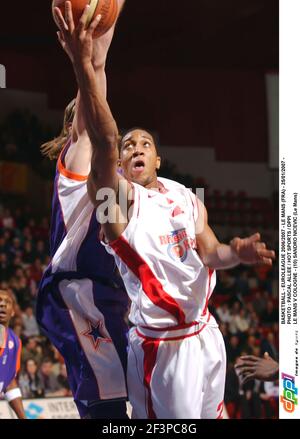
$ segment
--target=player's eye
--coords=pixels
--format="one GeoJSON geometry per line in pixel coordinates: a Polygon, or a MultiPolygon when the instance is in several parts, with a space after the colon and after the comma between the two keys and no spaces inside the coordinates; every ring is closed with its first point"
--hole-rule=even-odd
{"type": "Polygon", "coordinates": [[[144,146],[148,148],[148,147],[152,147],[151,146],[150,142],[146,142],[145,141],[144,146]]]}

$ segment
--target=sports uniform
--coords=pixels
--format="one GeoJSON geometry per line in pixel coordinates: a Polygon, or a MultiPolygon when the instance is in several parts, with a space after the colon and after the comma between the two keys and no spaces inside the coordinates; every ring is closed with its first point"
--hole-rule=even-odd
{"type": "Polygon", "coordinates": [[[0,394],[5,392],[7,388],[15,378],[18,373],[20,368],[21,358],[21,352],[22,346],[21,341],[13,331],[9,328],[5,328],[4,347],[0,349],[0,394]]]}
{"type": "Polygon", "coordinates": [[[130,344],[127,375],[129,396],[135,418],[222,418],[226,362],[224,342],[215,320],[208,311],[208,301],[213,291],[216,280],[215,272],[204,266],[196,251],[195,225],[198,215],[196,197],[182,185],[166,179],[158,178],[163,190],[159,191],[146,189],[138,184],[134,184],[134,204],[132,216],[127,227],[119,239],[105,245],[109,253],[113,254],[132,303],[129,319],[136,326],[131,329],[129,338],[130,344]]]}
{"type": "MultiPolygon", "coordinates": [[[[53,199],[51,233],[51,262],[44,275],[39,290],[37,306],[37,318],[44,331],[63,356],[67,367],[68,377],[74,398],[82,417],[86,417],[100,401],[116,400],[115,408],[110,416],[117,416],[118,402],[121,398],[124,407],[127,394],[125,380],[127,357],[127,327],[124,319],[128,306],[128,300],[122,280],[117,271],[114,259],[107,254],[99,242],[99,225],[96,219],[96,212],[87,194],[87,178],[70,172],[65,168],[64,160],[70,143],[69,141],[58,160],[53,199]]],[[[104,409],[104,403],[99,409],[99,417],[104,409]]]]}

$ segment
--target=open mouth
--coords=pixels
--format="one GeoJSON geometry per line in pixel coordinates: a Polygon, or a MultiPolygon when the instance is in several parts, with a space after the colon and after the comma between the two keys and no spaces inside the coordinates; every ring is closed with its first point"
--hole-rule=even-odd
{"type": "Polygon", "coordinates": [[[133,170],[137,172],[141,172],[143,171],[145,167],[145,163],[141,160],[136,161],[133,165],[133,170]]]}
{"type": "Polygon", "coordinates": [[[6,314],[7,316],[6,312],[2,311],[0,311],[0,318],[6,318],[6,314]]]}

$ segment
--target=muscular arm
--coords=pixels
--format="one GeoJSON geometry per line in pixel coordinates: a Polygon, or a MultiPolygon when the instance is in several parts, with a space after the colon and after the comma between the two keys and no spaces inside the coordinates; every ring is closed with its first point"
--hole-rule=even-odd
{"type": "MultiPolygon", "coordinates": [[[[11,407],[14,411],[19,419],[26,419],[26,417],[22,401],[21,397],[17,397],[9,402],[9,403],[11,407]]],[[[14,379],[7,388],[6,391],[7,392],[11,391],[11,390],[19,388],[18,387],[18,385],[15,379],[14,379]]]]}
{"type": "Polygon", "coordinates": [[[261,264],[272,265],[272,259],[275,259],[275,255],[274,251],[267,250],[265,244],[260,241],[260,235],[257,233],[247,238],[234,238],[230,243],[230,245],[223,244],[219,242],[211,228],[209,227],[207,213],[206,209],[199,199],[197,199],[199,214],[196,225],[196,231],[197,251],[204,264],[208,267],[214,269],[227,269],[232,268],[242,263],[251,265],[259,263],[261,264]]]}
{"type": "MultiPolygon", "coordinates": [[[[86,127],[83,109],[83,104],[80,92],[79,90],[76,101],[76,109],[72,129],[72,143],[66,155],[65,160],[66,168],[72,172],[81,175],[88,175],[90,171],[92,152],[91,142],[86,127]]],[[[107,93],[107,84],[105,71],[106,59],[113,37],[115,29],[114,25],[107,33],[94,41],[92,63],[95,70],[96,77],[99,87],[106,99],[107,93]]],[[[126,0],[118,0],[119,11],[121,11],[126,0]]],[[[69,12],[65,15],[68,17],[69,12]]]]}

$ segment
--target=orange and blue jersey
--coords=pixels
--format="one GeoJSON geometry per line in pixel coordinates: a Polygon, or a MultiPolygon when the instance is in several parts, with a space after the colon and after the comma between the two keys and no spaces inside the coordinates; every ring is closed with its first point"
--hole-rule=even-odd
{"type": "Polygon", "coordinates": [[[0,349],[0,393],[5,392],[7,388],[19,372],[20,368],[21,356],[21,352],[22,346],[21,341],[14,332],[9,328],[5,328],[5,338],[4,347],[0,349]]]}
{"type": "Polygon", "coordinates": [[[125,321],[128,305],[128,297],[112,256],[108,255],[99,241],[99,224],[96,218],[96,211],[89,199],[87,191],[87,176],[82,176],[69,172],[65,166],[65,156],[71,142],[68,143],[58,159],[55,182],[52,209],[51,232],[51,261],[44,275],[40,285],[37,304],[37,319],[46,334],[65,358],[69,380],[75,400],[101,400],[126,397],[126,387],[125,380],[127,356],[127,326],[125,321]]]}

